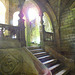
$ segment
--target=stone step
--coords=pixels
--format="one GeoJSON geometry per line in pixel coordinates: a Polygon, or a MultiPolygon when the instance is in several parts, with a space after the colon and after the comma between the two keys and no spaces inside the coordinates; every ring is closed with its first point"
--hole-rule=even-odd
{"type": "Polygon", "coordinates": [[[56,68],[60,66],[60,64],[58,64],[51,66],[49,69],[50,71],[55,69],[56,68]]]}
{"type": "Polygon", "coordinates": [[[40,49],[40,47],[36,47],[32,46],[30,47],[26,47],[30,50],[37,49],[40,49]]]}
{"type": "MultiPolygon", "coordinates": [[[[60,65],[54,69],[52,71],[53,74],[55,74],[64,69],[64,67],[65,67],[63,63],[59,63],[60,65]]],[[[58,64],[58,63],[57,62],[57,64],[58,64]]]]}
{"type": "Polygon", "coordinates": [[[38,58],[39,60],[49,57],[51,55],[45,55],[47,56],[43,56],[38,58]]]}
{"type": "Polygon", "coordinates": [[[40,58],[38,58],[42,63],[49,60],[53,59],[52,56],[48,55],[46,56],[44,56],[40,58]]]}
{"type": "Polygon", "coordinates": [[[39,50],[39,51],[44,49],[33,49],[29,51],[35,51],[39,50]]]}
{"type": "Polygon", "coordinates": [[[49,63],[45,64],[45,66],[49,68],[56,64],[58,64],[57,61],[57,59],[55,59],[55,60],[49,63]]]}
{"type": "MultiPolygon", "coordinates": [[[[73,74],[70,74],[70,69],[66,67],[63,68],[59,71],[56,73],[54,74],[57,75],[71,75],[73,74]]],[[[74,75],[75,75],[74,73],[73,75],[74,75]]]]}
{"type": "Polygon", "coordinates": [[[57,59],[53,59],[43,62],[44,66],[45,65],[52,62],[56,60],[57,59]]]}
{"type": "Polygon", "coordinates": [[[67,71],[68,70],[64,69],[55,74],[56,75],[62,75],[66,73],[67,71]]]}
{"type": "Polygon", "coordinates": [[[53,75],[62,75],[68,70],[64,69],[64,64],[63,64],[58,60],[48,54],[49,53],[44,52],[44,50],[39,48],[38,49],[36,48],[34,49],[30,49],[30,50],[33,54],[33,55],[37,57],[37,59],[39,59],[42,63],[43,64],[47,67],[48,67],[50,71],[51,71],[53,75]]]}
{"type": "Polygon", "coordinates": [[[41,52],[37,53],[32,54],[34,55],[37,55],[47,53],[45,52],[41,52]]]}
{"type": "Polygon", "coordinates": [[[40,53],[36,53],[32,54],[35,55],[37,58],[42,57],[48,55],[46,52],[38,52],[40,53]]]}
{"type": "Polygon", "coordinates": [[[33,53],[43,52],[45,50],[41,49],[35,49],[33,50],[29,50],[33,53]]]}

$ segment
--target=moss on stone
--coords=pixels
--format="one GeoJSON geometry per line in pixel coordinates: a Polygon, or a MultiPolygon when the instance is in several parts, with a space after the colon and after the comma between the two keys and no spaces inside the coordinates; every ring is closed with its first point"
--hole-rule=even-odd
{"type": "Polygon", "coordinates": [[[0,65],[0,73],[3,75],[9,75],[7,74],[14,75],[22,75],[20,74],[27,75],[38,75],[38,71],[37,71],[31,58],[27,53],[28,52],[26,52],[21,48],[16,48],[14,49],[0,49],[0,62],[1,60],[0,65]]]}

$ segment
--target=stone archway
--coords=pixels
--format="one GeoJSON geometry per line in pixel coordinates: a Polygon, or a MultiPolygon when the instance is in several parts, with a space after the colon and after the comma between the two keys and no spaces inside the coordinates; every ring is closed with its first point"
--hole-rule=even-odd
{"type": "MultiPolygon", "coordinates": [[[[54,39],[54,43],[58,46],[56,47],[60,47],[59,33],[59,25],[58,27],[59,24],[57,20],[56,16],[53,10],[50,5],[46,2],[45,1],[43,2],[35,0],[33,1],[34,0],[30,0],[32,1],[28,0],[26,2],[25,0],[25,4],[23,6],[23,13],[26,14],[27,14],[27,13],[29,6],[32,7],[31,5],[33,2],[33,4],[37,6],[35,7],[40,7],[41,11],[40,10],[41,14],[40,12],[41,20],[41,24],[43,25],[42,16],[43,18],[43,12],[47,12],[49,16],[51,19],[51,20],[53,27],[54,34],[55,38],[54,39]],[[29,4],[28,5],[28,1],[31,3],[29,4]]],[[[28,22],[28,16],[26,15],[25,14],[26,18],[26,22],[28,22]]],[[[42,39],[43,42],[44,39],[42,34],[42,36],[43,41],[42,39]]],[[[42,30],[43,28],[43,26],[41,26],[42,30]]],[[[42,33],[43,35],[43,32],[42,33]]],[[[27,34],[28,34],[28,33],[27,32],[27,34]]],[[[29,35],[29,37],[30,37],[30,36],[29,35]]],[[[29,40],[30,42],[30,39],[29,40]]]]}
{"type": "Polygon", "coordinates": [[[25,25],[26,23],[25,27],[26,27],[25,31],[26,35],[25,34],[26,38],[27,42],[26,40],[27,46],[31,46],[32,44],[35,45],[41,44],[40,43],[40,28],[41,22],[40,24],[41,18],[40,20],[41,15],[40,17],[41,12],[40,14],[40,9],[38,5],[33,1],[26,1],[24,4],[23,9],[22,10],[25,17],[25,25]]]}

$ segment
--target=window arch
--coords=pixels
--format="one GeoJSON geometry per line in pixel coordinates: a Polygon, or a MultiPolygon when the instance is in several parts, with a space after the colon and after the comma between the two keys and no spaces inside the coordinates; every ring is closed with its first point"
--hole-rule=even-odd
{"type": "Polygon", "coordinates": [[[43,21],[44,21],[43,25],[45,25],[45,31],[48,32],[53,32],[53,29],[51,21],[47,13],[45,11],[43,14],[43,21]]]}
{"type": "Polygon", "coordinates": [[[3,3],[0,1],[0,23],[5,24],[5,15],[6,9],[3,3]]]}
{"type": "Polygon", "coordinates": [[[21,12],[18,11],[14,13],[13,16],[13,26],[18,26],[19,14],[21,12]]]}

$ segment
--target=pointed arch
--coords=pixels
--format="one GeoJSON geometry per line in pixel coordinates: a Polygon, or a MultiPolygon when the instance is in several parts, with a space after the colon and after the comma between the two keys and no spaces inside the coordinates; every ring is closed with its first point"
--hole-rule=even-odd
{"type": "Polygon", "coordinates": [[[13,26],[18,26],[19,14],[21,12],[17,11],[13,14],[13,26]]]}
{"type": "Polygon", "coordinates": [[[23,7],[22,11],[25,17],[26,17],[25,22],[26,20],[26,26],[25,24],[26,30],[25,28],[26,32],[25,30],[26,35],[25,33],[26,38],[26,42],[28,46],[32,45],[33,43],[37,45],[40,44],[40,28],[41,22],[40,24],[41,21],[40,16],[41,18],[40,13],[41,15],[40,10],[40,9],[38,5],[37,5],[35,1],[31,0],[26,0],[23,6],[23,7]]]}
{"type": "Polygon", "coordinates": [[[50,18],[46,12],[44,12],[43,15],[43,23],[44,21],[43,25],[45,25],[45,31],[48,32],[53,32],[53,29],[52,24],[50,18]]]}

